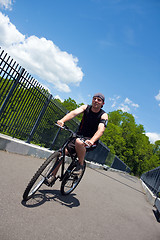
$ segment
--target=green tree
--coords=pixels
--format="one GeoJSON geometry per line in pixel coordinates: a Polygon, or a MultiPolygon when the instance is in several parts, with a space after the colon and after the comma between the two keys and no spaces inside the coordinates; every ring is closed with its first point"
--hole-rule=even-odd
{"type": "Polygon", "coordinates": [[[106,144],[109,148],[111,152],[116,155],[125,163],[130,167],[132,172],[136,175],[140,175],[144,172],[156,167],[160,164],[160,141],[157,141],[154,145],[149,142],[149,138],[145,134],[143,125],[136,125],[133,115],[126,112],[122,112],[121,110],[117,110],[109,113],[109,120],[108,125],[105,131],[103,136],[101,138],[102,142],[106,144]]]}
{"type": "MultiPolygon", "coordinates": [[[[69,112],[81,106],[82,104],[83,106],[83,103],[77,104],[75,100],[74,100],[69,97],[67,100],[66,98],[62,104],[69,112]]],[[[80,114],[80,115],[76,117],[80,122],[82,118],[82,114],[80,114]]]]}
{"type": "Polygon", "coordinates": [[[154,145],[154,152],[159,158],[160,160],[160,140],[157,140],[154,145]]]}
{"type": "Polygon", "coordinates": [[[78,106],[75,100],[74,100],[69,97],[67,100],[66,98],[62,104],[68,111],[71,111],[78,107],[78,106]]]}

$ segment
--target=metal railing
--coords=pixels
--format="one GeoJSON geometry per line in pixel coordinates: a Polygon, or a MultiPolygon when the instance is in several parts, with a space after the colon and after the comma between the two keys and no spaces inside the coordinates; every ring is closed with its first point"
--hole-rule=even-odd
{"type": "MultiPolygon", "coordinates": [[[[23,68],[6,53],[0,49],[0,132],[7,135],[26,141],[27,143],[31,142],[47,148],[57,150],[63,143],[68,136],[68,132],[58,130],[54,123],[59,119],[60,119],[68,112],[52,95],[35,79],[23,68]]],[[[95,150],[86,154],[86,160],[93,161],[102,164],[112,165],[114,158],[107,146],[100,141],[100,143],[95,150]]],[[[79,121],[75,119],[67,122],[68,127],[75,131],[78,127],[79,121]]],[[[126,165],[120,160],[121,164],[121,168],[126,169],[126,165]]]]}
{"type": "MultiPolygon", "coordinates": [[[[23,68],[12,59],[2,50],[0,53],[0,132],[26,141],[29,143],[32,142],[48,148],[53,147],[53,139],[55,139],[55,147],[58,147],[62,142],[65,136],[61,136],[56,139],[53,137],[56,135],[57,129],[54,125],[55,121],[60,118],[66,114],[67,110],[60,105],[57,100],[53,98],[51,94],[35,79],[23,68]]],[[[78,123],[75,119],[69,122],[70,127],[74,130],[77,128],[78,123]]]]}
{"type": "MultiPolygon", "coordinates": [[[[59,131],[54,124],[57,120],[61,118],[68,112],[46,89],[23,68],[18,64],[6,53],[1,49],[0,56],[0,132],[4,134],[9,135],[13,137],[21,139],[29,143],[31,142],[38,145],[55,150],[59,148],[68,136],[68,132],[64,131],[59,131]]],[[[104,164],[106,160],[109,150],[105,145],[100,142],[100,144],[98,148],[94,150],[94,154],[88,153],[87,158],[93,161],[104,164]]],[[[74,119],[66,123],[70,128],[75,131],[78,127],[79,121],[74,119]]]]}
{"type": "Polygon", "coordinates": [[[116,156],[115,156],[113,161],[111,165],[111,168],[117,169],[123,171],[130,173],[131,171],[131,169],[121,160],[116,156]]]}
{"type": "Polygon", "coordinates": [[[157,195],[158,192],[160,192],[160,167],[158,167],[156,168],[151,170],[143,174],[142,173],[141,179],[153,193],[157,195]]]}

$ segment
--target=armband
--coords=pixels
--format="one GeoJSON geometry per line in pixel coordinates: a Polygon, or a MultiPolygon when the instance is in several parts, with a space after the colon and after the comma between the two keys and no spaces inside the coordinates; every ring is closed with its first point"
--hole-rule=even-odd
{"type": "Polygon", "coordinates": [[[102,119],[100,119],[100,123],[103,123],[106,128],[107,126],[108,120],[102,119]]]}

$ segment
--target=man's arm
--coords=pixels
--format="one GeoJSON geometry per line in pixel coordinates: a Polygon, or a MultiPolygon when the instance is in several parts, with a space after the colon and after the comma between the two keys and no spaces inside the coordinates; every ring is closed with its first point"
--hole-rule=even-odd
{"type": "MultiPolygon", "coordinates": [[[[91,146],[102,136],[105,130],[106,125],[103,123],[99,123],[98,128],[98,130],[96,132],[90,140],[86,140],[86,143],[90,145],[91,146]]],[[[106,121],[108,121],[108,117],[107,113],[105,113],[101,116],[101,120],[102,119],[106,121]]]]}
{"type": "Polygon", "coordinates": [[[74,110],[73,110],[67,114],[61,119],[56,122],[61,126],[63,126],[65,122],[66,122],[72,119],[80,114],[84,112],[87,107],[87,105],[83,105],[78,108],[74,110]]]}

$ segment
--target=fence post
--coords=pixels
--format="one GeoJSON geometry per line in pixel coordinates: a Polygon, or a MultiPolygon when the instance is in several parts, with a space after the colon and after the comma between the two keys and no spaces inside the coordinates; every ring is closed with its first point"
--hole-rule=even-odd
{"type": "Polygon", "coordinates": [[[31,131],[27,140],[27,143],[30,143],[31,139],[32,139],[35,132],[44,114],[48,106],[50,101],[51,101],[52,95],[50,95],[48,99],[47,97],[47,99],[38,117],[31,131]]]}
{"type": "Polygon", "coordinates": [[[0,115],[1,115],[5,108],[13,92],[17,85],[25,70],[23,67],[20,72],[19,74],[18,72],[18,77],[16,78],[14,83],[7,96],[0,109],[0,115]]]}
{"type": "Polygon", "coordinates": [[[61,131],[61,129],[59,128],[56,134],[50,147],[49,150],[52,150],[56,140],[59,135],[61,131]]]}
{"type": "MultiPolygon", "coordinates": [[[[61,128],[59,128],[55,136],[49,149],[50,150],[52,150],[56,140],[58,137],[61,131],[61,128]]],[[[67,111],[66,114],[70,112],[68,111],[67,111]]]]}

